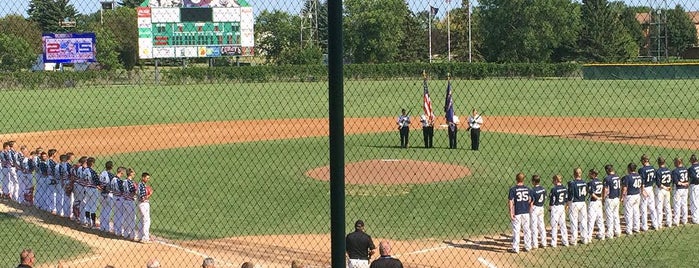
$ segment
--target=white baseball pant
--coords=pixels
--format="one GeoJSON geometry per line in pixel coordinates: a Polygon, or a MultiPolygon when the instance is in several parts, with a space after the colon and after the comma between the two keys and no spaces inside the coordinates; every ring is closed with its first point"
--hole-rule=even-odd
{"type": "Polygon", "coordinates": [[[140,235],[141,241],[150,241],[150,235],[149,233],[151,221],[150,214],[150,207],[149,202],[142,202],[138,204],[139,214],[139,219],[138,228],[140,235]]]}
{"type": "Polygon", "coordinates": [[[587,210],[585,202],[571,202],[569,209],[569,217],[571,225],[571,244],[576,246],[578,239],[578,234],[582,239],[583,245],[588,243],[587,237],[588,227],[587,210]]]}
{"type": "Polygon", "coordinates": [[[673,221],[674,225],[682,224],[686,224],[688,220],[688,214],[687,216],[688,210],[687,203],[688,193],[688,189],[675,189],[673,196],[674,196],[673,205],[674,203],[674,217],[673,221]]]}
{"type": "Polygon", "coordinates": [[[607,238],[613,238],[615,234],[618,238],[621,234],[621,230],[619,210],[620,201],[619,198],[607,198],[605,201],[605,208],[607,228],[607,238]]]}
{"type": "MultiPolygon", "coordinates": [[[[123,214],[123,237],[133,240],[135,239],[139,232],[136,228],[136,215],[135,208],[136,210],[135,201],[131,200],[122,200],[123,214]]],[[[148,214],[147,225],[148,231],[150,228],[150,209],[148,204],[148,214]]],[[[146,241],[150,239],[149,232],[146,236],[145,234],[141,237],[147,237],[146,241]]],[[[139,204],[139,212],[141,208],[139,204]]]]}
{"type": "Polygon", "coordinates": [[[515,215],[514,220],[511,221],[513,233],[513,237],[512,250],[519,253],[520,232],[523,231],[524,239],[524,245],[526,252],[532,249],[531,235],[530,228],[531,223],[530,222],[530,218],[528,213],[524,214],[515,215]]]}
{"type": "Polygon", "coordinates": [[[671,194],[669,190],[665,190],[657,187],[656,192],[656,211],[657,211],[659,227],[662,227],[663,215],[663,211],[666,219],[666,224],[668,227],[672,226],[673,217],[671,203],[671,194]]]}
{"type": "Polygon", "coordinates": [[[634,232],[639,232],[640,228],[640,195],[627,195],[625,200],[624,209],[624,214],[626,222],[626,233],[630,235],[634,232]]]}
{"type": "Polygon", "coordinates": [[[654,229],[658,229],[658,225],[657,212],[656,208],[657,206],[655,199],[655,194],[652,186],[650,187],[646,187],[641,190],[647,193],[646,197],[641,196],[641,206],[640,210],[641,216],[641,230],[646,231],[648,230],[648,219],[650,215],[651,223],[654,229]]]}
{"type": "Polygon", "coordinates": [[[9,186],[8,184],[9,191],[9,195],[11,199],[17,202],[19,202],[20,198],[19,189],[19,181],[18,174],[15,167],[11,167],[8,174],[9,176],[8,181],[9,179],[9,186]]]}
{"type": "Polygon", "coordinates": [[[560,227],[562,242],[564,246],[568,246],[568,235],[566,222],[565,217],[565,207],[562,205],[555,206],[551,206],[550,218],[551,226],[551,243],[552,247],[557,247],[558,231],[560,227]]]}
{"type": "Polygon", "coordinates": [[[597,225],[598,232],[597,238],[602,239],[602,241],[605,237],[604,216],[602,208],[602,202],[599,200],[595,201],[590,201],[588,208],[588,226],[589,228],[587,234],[587,241],[591,241],[593,236],[594,226],[596,222],[597,225]]]}
{"type": "Polygon", "coordinates": [[[689,186],[690,195],[689,193],[690,203],[690,210],[692,217],[692,221],[695,225],[699,223],[699,185],[695,185],[693,184],[689,186]]]}
{"type": "Polygon", "coordinates": [[[546,232],[544,218],[544,208],[539,206],[533,206],[532,212],[530,214],[531,227],[532,237],[532,242],[533,248],[538,248],[539,244],[538,240],[540,237],[541,245],[542,247],[546,247],[546,232]]]}
{"type": "Polygon", "coordinates": [[[110,232],[110,221],[114,204],[114,197],[112,193],[106,194],[101,194],[101,212],[99,217],[100,223],[100,229],[105,232],[110,232]]]}
{"type": "Polygon", "coordinates": [[[348,259],[347,268],[369,268],[369,262],[368,260],[354,259],[348,259]]]}
{"type": "Polygon", "coordinates": [[[19,203],[24,204],[28,203],[27,202],[24,197],[26,193],[28,193],[33,185],[33,175],[32,173],[28,173],[22,172],[20,177],[19,194],[19,203]]]}

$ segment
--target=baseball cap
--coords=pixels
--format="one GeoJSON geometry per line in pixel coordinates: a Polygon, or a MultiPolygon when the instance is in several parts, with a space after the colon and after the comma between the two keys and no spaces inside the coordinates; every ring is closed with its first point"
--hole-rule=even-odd
{"type": "Polygon", "coordinates": [[[357,220],[355,223],[355,228],[364,227],[364,222],[361,220],[357,220]]]}

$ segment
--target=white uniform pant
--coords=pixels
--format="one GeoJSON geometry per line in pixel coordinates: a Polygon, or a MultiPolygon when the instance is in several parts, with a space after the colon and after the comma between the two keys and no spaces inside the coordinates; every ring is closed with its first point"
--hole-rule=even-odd
{"type": "Polygon", "coordinates": [[[113,214],[114,212],[113,221],[113,231],[115,235],[119,236],[123,236],[124,232],[124,227],[123,229],[124,221],[124,202],[123,198],[119,196],[115,196],[114,199],[114,203],[113,214]]]}
{"type": "Polygon", "coordinates": [[[530,214],[531,227],[532,235],[532,242],[533,248],[538,248],[539,244],[539,237],[541,242],[541,246],[546,247],[546,232],[544,218],[544,208],[537,206],[533,206],[532,212],[530,214]]]}
{"type": "Polygon", "coordinates": [[[690,201],[690,210],[692,217],[692,222],[696,224],[699,223],[699,185],[690,185],[689,187],[690,195],[689,193],[690,201]]]}
{"type": "Polygon", "coordinates": [[[513,240],[512,248],[515,252],[519,252],[520,232],[523,231],[524,238],[524,242],[525,250],[531,250],[532,246],[531,240],[530,225],[530,218],[528,212],[527,214],[523,214],[515,215],[514,220],[512,220],[513,240]]]}
{"type": "Polygon", "coordinates": [[[4,196],[7,195],[9,195],[10,189],[9,177],[8,172],[9,174],[9,168],[2,168],[2,179],[1,183],[2,185],[2,189],[0,193],[4,196]]]}
{"type": "Polygon", "coordinates": [[[621,235],[621,230],[619,210],[620,201],[619,198],[607,198],[605,201],[605,208],[607,228],[607,238],[612,238],[615,234],[617,237],[621,235]]]}
{"type": "Polygon", "coordinates": [[[568,246],[568,235],[566,222],[565,217],[565,209],[563,205],[556,206],[551,206],[550,218],[551,226],[551,245],[556,248],[557,242],[558,236],[557,238],[559,228],[560,228],[561,234],[562,242],[564,246],[568,246]]]}
{"type": "Polygon", "coordinates": [[[22,172],[21,174],[20,172],[19,195],[19,202],[22,204],[31,204],[25,198],[26,194],[31,192],[32,190],[33,192],[32,186],[33,188],[33,174],[31,173],[26,173],[22,172]]]}
{"type": "Polygon", "coordinates": [[[647,193],[646,197],[641,196],[642,200],[641,201],[641,206],[640,210],[641,216],[641,229],[645,231],[648,230],[648,219],[650,215],[651,225],[656,229],[658,228],[657,210],[656,209],[657,205],[655,199],[655,194],[652,186],[650,187],[646,187],[641,190],[647,193]]]}
{"type": "Polygon", "coordinates": [[[59,195],[59,191],[62,192],[60,185],[57,181],[51,181],[53,180],[53,176],[48,176],[49,186],[48,184],[47,193],[47,197],[48,207],[45,209],[50,212],[55,213],[58,211],[59,200],[61,200],[59,195]]]}
{"type": "Polygon", "coordinates": [[[139,213],[139,217],[138,230],[140,234],[140,239],[143,241],[150,241],[150,233],[149,233],[151,221],[150,214],[150,206],[149,202],[142,202],[138,204],[139,213]]]}
{"type": "Polygon", "coordinates": [[[666,190],[658,188],[656,190],[656,210],[658,217],[658,222],[662,228],[663,214],[664,213],[666,220],[666,224],[668,227],[672,225],[673,217],[671,203],[671,194],[669,190],[666,190]]]}
{"type": "Polygon", "coordinates": [[[688,213],[687,201],[688,195],[688,189],[675,189],[674,194],[674,221],[673,219],[674,225],[678,225],[680,222],[684,224],[687,223],[688,217],[687,213],[688,213]]]}
{"type": "Polygon", "coordinates": [[[49,182],[46,176],[38,175],[37,180],[34,198],[34,205],[39,209],[43,210],[47,210],[48,204],[47,199],[48,201],[48,184],[49,182]]]}
{"type": "Polygon", "coordinates": [[[21,201],[20,200],[20,189],[18,173],[17,174],[16,168],[12,167],[13,168],[9,168],[9,179],[8,177],[9,183],[8,187],[9,189],[9,195],[11,199],[17,202],[21,201]]]}
{"type": "Polygon", "coordinates": [[[110,221],[114,204],[114,197],[112,193],[107,194],[101,194],[101,212],[99,217],[100,221],[100,228],[102,231],[109,232],[110,230],[110,221]]]}
{"type": "Polygon", "coordinates": [[[597,237],[600,239],[604,239],[605,237],[604,216],[602,208],[602,202],[598,200],[599,201],[590,201],[588,208],[588,225],[589,229],[587,235],[587,241],[591,241],[593,234],[595,222],[597,225],[598,233],[597,237]]]}
{"type": "MultiPolygon", "coordinates": [[[[135,201],[131,200],[122,200],[123,216],[123,237],[134,240],[140,231],[136,227],[136,210],[135,201]]],[[[148,206],[148,216],[147,223],[148,231],[150,228],[150,209],[148,206]]],[[[141,209],[140,203],[138,209],[141,209]]],[[[150,239],[149,233],[147,238],[150,239]]]]}
{"type": "Polygon", "coordinates": [[[74,197],[73,204],[73,213],[76,214],[77,218],[76,220],[79,220],[80,223],[85,223],[84,213],[83,209],[83,205],[85,193],[85,188],[81,185],[77,183],[74,184],[73,197],[74,197]]]}
{"type": "Polygon", "coordinates": [[[640,195],[639,194],[635,195],[627,195],[625,200],[624,209],[624,214],[626,222],[626,233],[631,234],[640,230],[640,195]]]}
{"type": "Polygon", "coordinates": [[[571,202],[569,209],[569,217],[571,225],[571,244],[575,245],[578,240],[578,234],[580,234],[583,243],[587,244],[587,234],[588,228],[587,210],[585,202],[571,202]]]}
{"type": "Polygon", "coordinates": [[[354,259],[348,259],[347,266],[347,268],[368,268],[370,267],[369,262],[368,260],[354,259]]]}
{"type": "Polygon", "coordinates": [[[62,204],[61,209],[59,215],[63,217],[70,218],[72,214],[72,210],[74,199],[73,201],[74,197],[72,190],[70,194],[66,194],[65,190],[63,193],[58,195],[60,195],[62,199],[61,206],[62,204]]]}

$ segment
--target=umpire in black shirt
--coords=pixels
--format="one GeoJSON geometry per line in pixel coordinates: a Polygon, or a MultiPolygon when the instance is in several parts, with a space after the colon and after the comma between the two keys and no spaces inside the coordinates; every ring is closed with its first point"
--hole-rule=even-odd
{"type": "Polygon", "coordinates": [[[365,268],[369,267],[369,260],[374,253],[376,248],[370,236],[364,232],[364,222],[358,219],[355,223],[355,231],[346,236],[346,250],[349,258],[347,268],[365,268]]]}

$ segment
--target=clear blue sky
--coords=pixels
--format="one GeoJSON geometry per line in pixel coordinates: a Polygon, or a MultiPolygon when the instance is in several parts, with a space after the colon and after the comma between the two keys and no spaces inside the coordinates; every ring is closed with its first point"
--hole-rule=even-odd
{"type": "MultiPolygon", "coordinates": [[[[260,11],[265,9],[272,10],[276,9],[285,11],[294,14],[300,11],[303,0],[247,0],[255,8],[256,14],[260,11]]],[[[439,16],[443,15],[448,6],[454,8],[461,6],[462,0],[452,0],[450,4],[446,4],[446,0],[407,0],[412,10],[417,11],[426,10],[430,4],[440,9],[439,16]]],[[[0,17],[14,13],[26,16],[29,0],[0,0],[0,17]]],[[[100,7],[100,0],[70,0],[70,3],[74,5],[80,13],[87,14],[98,11],[100,7]]],[[[692,11],[699,10],[699,1],[695,0],[667,0],[667,4],[671,8],[678,4],[683,5],[687,11],[692,11]]],[[[662,2],[659,0],[622,0],[631,5],[647,5],[662,2]]],[[[472,4],[477,5],[477,1],[474,0],[472,4]]]]}

